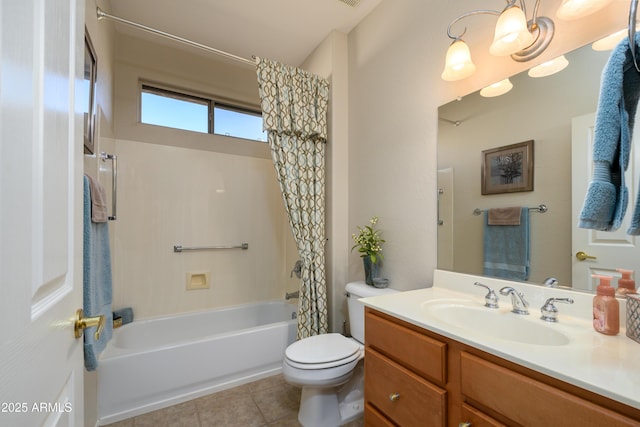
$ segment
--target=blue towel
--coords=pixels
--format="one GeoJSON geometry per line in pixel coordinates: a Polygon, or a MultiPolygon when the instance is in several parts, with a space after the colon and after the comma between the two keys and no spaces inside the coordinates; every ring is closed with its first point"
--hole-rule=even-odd
{"type": "Polygon", "coordinates": [[[89,178],[84,176],[83,252],[83,308],[85,317],[91,317],[105,314],[105,326],[99,340],[95,340],[94,336],[96,327],[88,328],[84,331],[84,344],[85,368],[89,371],[95,370],[98,364],[98,356],[112,336],[113,323],[112,314],[112,280],[108,222],[94,223],[91,219],[91,196],[89,178]]]}
{"type": "MultiPolygon", "coordinates": [[[[578,224],[579,228],[613,231],[620,227],[625,214],[629,198],[624,175],[628,165],[635,116],[640,95],[640,74],[634,67],[628,40],[624,39],[613,51],[602,72],[600,92],[596,115],[594,134],[593,161],[593,175],[586,194],[578,224]]],[[[640,201],[635,210],[628,234],[640,234],[640,201]]],[[[637,49],[640,33],[637,33],[634,45],[637,49]]]]}
{"type": "Polygon", "coordinates": [[[520,225],[488,225],[489,210],[484,213],[484,234],[483,239],[484,259],[483,263],[484,275],[513,280],[527,280],[529,276],[530,263],[529,214],[528,207],[522,207],[520,217],[520,225]]]}

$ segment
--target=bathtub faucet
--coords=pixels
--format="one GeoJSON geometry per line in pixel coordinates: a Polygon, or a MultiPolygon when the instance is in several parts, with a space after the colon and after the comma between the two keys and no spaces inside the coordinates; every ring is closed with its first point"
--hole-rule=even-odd
{"type": "Polygon", "coordinates": [[[285,295],[285,299],[288,300],[292,298],[299,298],[299,291],[297,291],[290,293],[286,293],[285,295]]]}

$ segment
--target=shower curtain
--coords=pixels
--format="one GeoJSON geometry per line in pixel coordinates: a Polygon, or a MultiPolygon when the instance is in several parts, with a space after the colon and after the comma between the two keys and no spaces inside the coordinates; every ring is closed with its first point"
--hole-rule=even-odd
{"type": "Polygon", "coordinates": [[[327,135],[327,115],[329,84],[327,80],[302,70],[265,59],[256,58],[258,83],[262,109],[263,127],[268,133],[268,140],[289,220],[300,257],[303,261],[302,280],[299,297],[297,339],[328,332],[325,263],[325,146],[327,135]]]}

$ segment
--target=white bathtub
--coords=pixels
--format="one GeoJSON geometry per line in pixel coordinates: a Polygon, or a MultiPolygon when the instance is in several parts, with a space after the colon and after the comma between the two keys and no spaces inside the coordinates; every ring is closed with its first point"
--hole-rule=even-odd
{"type": "Polygon", "coordinates": [[[274,301],[242,305],[208,311],[137,321],[114,330],[113,338],[100,356],[97,372],[98,394],[98,417],[100,425],[104,425],[211,393],[272,375],[280,372],[285,349],[296,338],[295,304],[274,301]]]}

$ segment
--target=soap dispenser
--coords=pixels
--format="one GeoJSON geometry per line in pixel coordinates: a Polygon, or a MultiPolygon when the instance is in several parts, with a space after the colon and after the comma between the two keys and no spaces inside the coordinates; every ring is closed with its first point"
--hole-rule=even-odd
{"type": "Polygon", "coordinates": [[[619,304],[615,296],[615,289],[610,285],[612,277],[610,276],[593,275],[592,277],[599,279],[600,283],[596,289],[596,295],[593,300],[593,326],[596,331],[608,335],[617,335],[619,332],[619,304]]]}
{"type": "Polygon", "coordinates": [[[633,294],[637,293],[636,288],[635,282],[631,276],[633,272],[632,270],[620,269],[615,270],[622,274],[622,277],[618,281],[618,287],[616,291],[616,295],[622,297],[626,297],[627,294],[633,294]]]}

